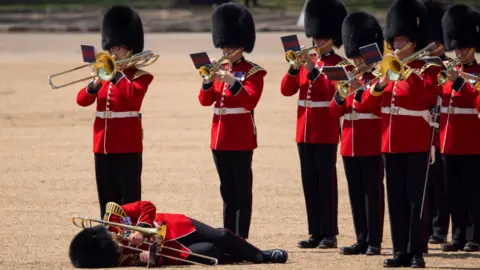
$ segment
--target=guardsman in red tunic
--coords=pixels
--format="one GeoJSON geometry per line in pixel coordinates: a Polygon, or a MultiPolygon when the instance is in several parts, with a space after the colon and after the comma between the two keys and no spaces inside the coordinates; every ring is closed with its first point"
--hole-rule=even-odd
{"type": "MultiPolygon", "coordinates": [[[[383,178],[384,172],[381,153],[381,133],[380,106],[373,108],[364,108],[361,102],[362,90],[346,97],[342,91],[337,91],[330,105],[330,111],[336,117],[344,116],[342,131],[341,153],[343,160],[348,187],[357,242],[350,246],[341,248],[340,252],[345,255],[363,254],[372,255],[380,255],[384,220],[384,191],[383,178]]],[[[358,80],[353,80],[350,86],[351,91],[358,89],[359,87],[373,84],[377,79],[372,73],[373,65],[366,66],[359,50],[360,47],[376,43],[380,51],[383,52],[384,42],[382,30],[376,18],[365,12],[355,12],[350,14],[345,18],[342,28],[342,38],[346,56],[354,61],[355,65],[363,70],[358,80]]]]}
{"type": "MultiPolygon", "coordinates": [[[[443,164],[440,152],[439,133],[439,108],[441,105],[442,85],[434,84],[438,91],[437,104],[431,108],[431,112],[435,117],[436,126],[432,128],[434,133],[433,142],[435,153],[433,164],[430,165],[428,178],[426,210],[429,241],[432,244],[442,244],[446,242],[449,229],[450,215],[448,207],[443,168],[443,164]]],[[[429,35],[428,42],[436,42],[436,47],[431,51],[430,56],[437,56],[443,61],[449,60],[445,53],[441,20],[447,8],[446,4],[440,0],[429,0],[424,3],[427,9],[429,20],[429,35]]],[[[434,76],[431,80],[436,81],[441,68],[437,66],[428,67],[436,70],[428,73],[434,76]]]]}
{"type": "Polygon", "coordinates": [[[281,93],[285,96],[292,96],[299,93],[298,103],[296,137],[300,160],[302,182],[306,204],[309,239],[297,242],[299,248],[336,248],[338,231],[338,198],[336,164],[337,150],[339,139],[339,119],[331,115],[329,111],[330,103],[336,90],[334,82],[330,81],[320,70],[324,66],[346,65],[346,60],[335,53],[333,49],[333,44],[338,48],[342,45],[341,30],[343,20],[347,14],[344,4],[339,0],[310,0],[306,3],[305,12],[305,35],[313,40],[318,57],[306,54],[298,58],[305,58],[305,63],[300,65],[291,65],[281,84],[281,93]]]}
{"type": "MultiPolygon", "coordinates": [[[[185,259],[196,262],[205,263],[205,259],[187,254],[192,253],[209,256],[217,259],[219,264],[225,264],[234,262],[245,261],[256,263],[285,263],[288,258],[288,252],[279,249],[267,250],[261,250],[226,229],[216,229],[199,221],[181,214],[157,213],[155,205],[147,201],[139,201],[121,206],[121,214],[112,213],[107,221],[140,227],[153,228],[165,224],[167,232],[162,246],[184,251],[180,252],[161,248],[161,254],[181,259],[185,259]]],[[[103,225],[84,229],[73,238],[70,245],[69,256],[73,266],[79,268],[102,268],[124,266],[141,266],[147,263],[149,255],[144,241],[144,237],[139,231],[132,231],[126,240],[121,242],[125,245],[131,244],[145,250],[144,252],[133,251],[127,248],[118,246],[119,239],[113,240],[111,232],[116,233],[119,228],[114,226],[108,226],[108,230],[103,225]]],[[[184,264],[180,260],[158,256],[154,264],[161,265],[184,264]]]]}
{"type": "Polygon", "coordinates": [[[253,51],[256,37],[254,20],[249,10],[239,3],[226,3],[217,7],[212,16],[212,33],[214,46],[221,49],[224,54],[229,54],[227,58],[229,63],[225,65],[223,70],[219,70],[213,81],[204,81],[198,97],[201,105],[206,106],[214,105],[214,112],[211,130],[211,144],[214,160],[221,183],[220,190],[224,205],[223,219],[224,227],[244,238],[248,238],[251,220],[252,206],[252,162],[253,150],[257,147],[256,128],[253,112],[262,94],[266,71],[256,64],[246,60],[242,52],[250,53],[253,51]]]}
{"type": "MultiPolygon", "coordinates": [[[[142,126],[139,112],[145,95],[149,86],[153,79],[153,75],[134,67],[129,67],[118,71],[111,81],[103,81],[97,78],[79,91],[77,98],[78,105],[85,107],[96,103],[96,116],[93,128],[93,150],[95,158],[95,170],[97,187],[101,216],[105,214],[105,204],[111,201],[122,204],[140,200],[141,192],[142,154],[143,150],[142,137],[142,126]]],[[[126,58],[143,51],[144,37],[142,22],[136,11],[127,6],[113,6],[104,15],[102,25],[102,47],[118,59],[126,58]]]]}
{"type": "MultiPolygon", "coordinates": [[[[387,195],[394,257],[384,261],[384,267],[395,267],[410,266],[420,268],[426,267],[423,254],[427,252],[428,239],[424,217],[420,217],[424,187],[431,141],[430,115],[429,108],[436,103],[437,93],[427,69],[424,74],[419,71],[425,65],[424,61],[411,59],[406,65],[408,69],[403,73],[400,80],[392,81],[384,74],[377,83],[364,93],[362,100],[367,107],[382,104],[382,147],[383,159],[386,172],[387,195]]],[[[385,40],[394,50],[398,50],[397,55],[400,59],[404,59],[419,50],[425,49],[428,30],[427,19],[427,11],[425,6],[420,0],[397,0],[388,8],[385,32],[385,40]]]]}
{"type": "Polygon", "coordinates": [[[478,196],[480,192],[480,174],[478,168],[480,161],[480,120],[477,116],[478,112],[474,104],[478,98],[478,92],[467,77],[460,72],[480,76],[480,65],[476,62],[474,54],[480,47],[480,13],[467,5],[453,5],[444,15],[442,22],[446,50],[454,50],[459,61],[459,65],[450,69],[447,73],[448,80],[443,86],[443,96],[440,125],[441,129],[440,136],[440,145],[446,174],[447,191],[452,219],[452,242],[443,245],[443,251],[455,251],[462,250],[471,252],[480,250],[480,210],[478,196]],[[473,231],[469,234],[467,228],[473,224],[473,231]]]}

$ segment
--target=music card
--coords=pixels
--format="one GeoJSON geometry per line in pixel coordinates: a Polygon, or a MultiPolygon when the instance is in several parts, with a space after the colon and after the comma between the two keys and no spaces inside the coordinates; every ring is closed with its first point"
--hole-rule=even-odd
{"type": "Polygon", "coordinates": [[[322,70],[323,74],[327,75],[326,76],[329,80],[338,81],[345,81],[349,79],[349,77],[345,67],[328,66],[324,66],[322,70]]]}
{"type": "Polygon", "coordinates": [[[288,35],[290,36],[285,36],[281,37],[281,39],[285,52],[289,51],[290,50],[295,52],[301,50],[301,48],[297,35],[288,35]]]}
{"type": "Polygon", "coordinates": [[[365,64],[369,65],[372,64],[382,61],[383,58],[382,53],[379,48],[376,42],[371,44],[358,48],[365,62],[365,64]]]}
{"type": "Polygon", "coordinates": [[[433,56],[435,57],[430,57],[422,58],[426,63],[433,64],[437,66],[442,67],[444,69],[446,69],[446,67],[441,58],[437,56],[433,56]]]}
{"type": "Polygon", "coordinates": [[[206,52],[200,52],[202,53],[198,53],[190,54],[190,56],[196,69],[198,69],[203,66],[210,65],[211,65],[211,61],[206,52]]]}
{"type": "Polygon", "coordinates": [[[81,49],[82,53],[83,61],[87,63],[92,63],[96,62],[96,50],[95,46],[89,45],[81,45],[81,49]]]}

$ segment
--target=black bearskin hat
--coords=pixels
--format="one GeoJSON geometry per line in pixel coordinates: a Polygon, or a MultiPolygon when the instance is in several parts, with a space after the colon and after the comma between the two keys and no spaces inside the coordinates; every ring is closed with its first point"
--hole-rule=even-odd
{"type": "Polygon", "coordinates": [[[117,5],[110,8],[104,15],[101,29],[102,41],[102,46],[105,51],[115,46],[119,46],[123,45],[128,47],[132,52],[134,54],[142,52],[144,45],[144,35],[142,22],[140,17],[136,11],[128,6],[117,5]]]}
{"type": "Polygon", "coordinates": [[[72,265],[77,268],[107,268],[116,266],[119,258],[119,254],[117,251],[117,245],[112,239],[110,234],[104,226],[99,225],[91,228],[87,228],[83,230],[74,237],[70,244],[69,251],[69,255],[72,265]]]}
{"type": "Polygon", "coordinates": [[[453,6],[447,10],[442,20],[442,24],[445,44],[447,50],[453,50],[459,48],[475,48],[480,49],[480,13],[472,7],[461,4],[453,6]]]}
{"type": "Polygon", "coordinates": [[[255,24],[252,14],[246,7],[238,3],[226,3],[218,6],[215,10],[212,16],[212,38],[215,48],[224,48],[228,47],[235,48],[243,48],[245,52],[250,53],[253,51],[256,39],[255,24]]]}
{"type": "Polygon", "coordinates": [[[443,37],[443,33],[441,21],[444,14],[447,9],[447,4],[442,1],[444,0],[426,0],[424,3],[427,9],[428,17],[428,28],[429,30],[428,41],[443,44],[444,40],[443,37]]]}
{"type": "Polygon", "coordinates": [[[305,9],[304,23],[306,36],[310,38],[320,38],[331,39],[334,41],[334,45],[338,48],[342,45],[342,34],[341,36],[342,23],[347,15],[347,11],[346,8],[341,0],[308,0],[305,9]]]}
{"type": "Polygon", "coordinates": [[[342,25],[342,39],[345,52],[347,58],[352,58],[361,56],[359,49],[360,47],[374,43],[376,43],[381,53],[383,53],[384,47],[384,40],[381,26],[375,17],[368,13],[361,11],[349,14],[345,19],[342,25]]]}
{"type": "Polygon", "coordinates": [[[390,46],[393,46],[394,37],[399,36],[405,36],[412,42],[416,43],[416,51],[423,49],[427,45],[428,25],[428,17],[425,5],[419,0],[396,0],[389,8],[387,12],[385,32],[384,35],[386,40],[390,46]]]}

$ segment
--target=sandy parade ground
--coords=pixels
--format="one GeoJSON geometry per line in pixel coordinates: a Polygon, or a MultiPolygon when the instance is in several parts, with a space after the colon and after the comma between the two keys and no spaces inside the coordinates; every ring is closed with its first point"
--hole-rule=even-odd
{"type": "MultiPolygon", "coordinates": [[[[0,250],[0,269],[48,269],[71,268],[68,257],[68,245],[73,236],[80,230],[71,223],[71,216],[78,213],[97,218],[99,212],[94,175],[92,144],[92,128],[95,107],[81,108],[74,100],[83,83],[52,91],[47,81],[48,75],[82,65],[80,44],[92,44],[100,48],[100,34],[0,34],[0,62],[1,66],[0,103],[0,214],[0,236],[3,240],[0,250]]],[[[157,211],[183,213],[217,227],[222,226],[222,205],[219,190],[219,182],[209,145],[212,109],[200,106],[197,98],[201,80],[189,57],[190,53],[205,51],[212,57],[220,57],[220,52],[213,48],[210,33],[182,34],[147,34],[145,49],[161,54],[157,63],[144,69],[156,75],[143,103],[144,145],[143,190],[142,199],[154,202],[157,206],[157,211]]],[[[282,248],[290,251],[290,259],[286,265],[245,265],[221,266],[217,268],[248,269],[381,269],[383,260],[391,255],[391,240],[387,209],[386,214],[382,256],[341,256],[337,249],[321,250],[303,250],[296,248],[296,242],[306,237],[306,214],[295,141],[296,97],[283,97],[280,93],[281,78],[288,69],[279,37],[288,33],[258,33],[255,52],[247,58],[268,70],[263,95],[255,112],[259,146],[254,155],[253,211],[250,241],[263,249],[282,248]]],[[[459,252],[450,254],[442,253],[439,246],[431,245],[426,260],[428,267],[439,269],[480,269],[480,254],[459,252]]],[[[340,156],[337,162],[339,180],[339,247],[352,244],[355,240],[352,217],[342,162],[340,156]]],[[[88,76],[90,69],[83,69],[57,80],[70,80],[88,76]]],[[[310,45],[303,33],[298,32],[301,44],[310,45]]]]}

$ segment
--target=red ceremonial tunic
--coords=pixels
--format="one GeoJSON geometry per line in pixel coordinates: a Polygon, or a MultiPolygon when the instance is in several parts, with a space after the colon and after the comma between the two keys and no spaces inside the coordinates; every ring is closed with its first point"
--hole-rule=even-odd
{"type": "Polygon", "coordinates": [[[476,102],[475,102],[477,110],[479,113],[478,117],[479,117],[480,120],[480,95],[478,95],[476,99],[476,102]]]}
{"type": "MultiPolygon", "coordinates": [[[[339,105],[335,98],[331,101],[330,107],[330,111],[333,116],[339,118],[344,117],[342,129],[341,144],[341,155],[350,157],[357,156],[369,156],[381,154],[381,108],[378,104],[375,108],[367,107],[359,101],[360,100],[363,90],[349,96],[339,105]]],[[[378,80],[370,73],[365,73],[361,82],[365,85],[372,85],[378,80]]]]}
{"type": "Polygon", "coordinates": [[[100,90],[94,95],[87,94],[87,87],[82,88],[77,95],[77,104],[84,107],[92,105],[96,100],[96,116],[93,128],[93,152],[102,154],[117,153],[137,153],[143,151],[142,136],[142,127],[139,115],[143,99],[152,80],[153,76],[145,71],[134,68],[130,68],[123,71],[124,76],[115,83],[109,82],[103,82],[100,90]]]}
{"type": "MultiPolygon", "coordinates": [[[[471,155],[480,154],[480,145],[479,141],[480,135],[480,119],[478,118],[479,104],[479,96],[477,91],[470,83],[468,79],[465,79],[463,84],[461,81],[455,83],[448,81],[443,87],[443,93],[440,124],[441,130],[440,134],[441,154],[466,155],[471,155]]],[[[462,67],[458,65],[457,69],[476,76],[480,75],[480,66],[474,61],[462,67]]]]}
{"type": "MultiPolygon", "coordinates": [[[[299,92],[299,96],[297,113],[296,136],[296,143],[338,144],[339,140],[339,119],[331,115],[329,109],[330,103],[336,91],[335,82],[328,80],[324,74],[320,74],[314,78],[309,78],[307,69],[301,66],[297,74],[293,74],[289,71],[283,78],[281,85],[281,93],[285,96],[292,96],[299,92]]],[[[344,59],[332,51],[322,55],[317,59],[316,55],[312,56],[314,63],[316,63],[316,68],[320,69],[324,66],[346,65],[347,63],[344,59]]]]}
{"type": "Polygon", "coordinates": [[[253,115],[253,111],[257,105],[262,94],[264,83],[264,78],[267,73],[264,69],[254,63],[246,61],[243,57],[229,65],[223,65],[237,78],[238,88],[233,88],[229,85],[220,81],[214,80],[213,84],[209,85],[209,89],[200,89],[198,97],[199,101],[202,106],[210,106],[214,104],[214,112],[211,129],[211,137],[210,148],[214,150],[234,150],[241,151],[252,150],[257,147],[256,127],[253,115]]]}
{"type": "MultiPolygon", "coordinates": [[[[430,86],[435,89],[434,90],[437,96],[437,99],[434,105],[437,106],[441,106],[442,92],[443,87],[438,83],[438,75],[442,69],[441,67],[436,66],[432,66],[428,68],[429,72],[424,74],[431,77],[428,79],[432,82],[430,86]]],[[[435,151],[440,151],[440,129],[435,127],[435,131],[433,139],[433,144],[435,148],[435,151]]],[[[445,56],[445,55],[440,56],[443,62],[450,59],[445,56]]],[[[436,122],[439,123],[440,121],[440,115],[437,115],[436,122]]],[[[431,112],[433,113],[432,109],[431,112]]]]}
{"type": "MultiPolygon", "coordinates": [[[[436,72],[432,69],[428,69],[420,75],[412,73],[407,79],[388,83],[382,92],[374,92],[374,85],[369,90],[364,92],[362,100],[366,107],[376,108],[380,103],[382,115],[382,147],[381,149],[383,153],[397,153],[430,152],[431,134],[431,130],[429,122],[430,108],[436,103],[437,91],[434,86],[437,81],[433,81],[434,75],[429,73],[436,72]]],[[[408,65],[415,71],[419,71],[424,65],[423,61],[415,60],[408,65]]]]}
{"type": "MultiPolygon", "coordinates": [[[[194,232],[195,228],[191,221],[185,215],[181,214],[156,213],[156,207],[150,201],[140,201],[123,205],[121,206],[129,218],[120,219],[118,216],[112,215],[109,221],[135,226],[143,225],[145,227],[155,227],[159,226],[163,223],[165,223],[167,228],[164,246],[190,252],[190,250],[175,240],[177,240],[194,232]]],[[[133,251],[123,248],[120,260],[120,265],[136,265],[141,264],[138,257],[139,253],[138,251],[133,251]]],[[[162,249],[160,253],[175,257],[186,259],[189,254],[162,249]]],[[[158,265],[167,264],[181,264],[179,260],[170,259],[159,256],[157,263],[158,265]]],[[[109,230],[116,231],[110,225],[109,230]]]]}

